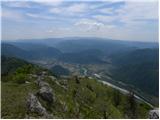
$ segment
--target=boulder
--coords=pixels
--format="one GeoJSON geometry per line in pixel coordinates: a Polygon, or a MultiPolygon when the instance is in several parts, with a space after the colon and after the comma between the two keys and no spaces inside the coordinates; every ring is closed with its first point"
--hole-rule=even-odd
{"type": "Polygon", "coordinates": [[[37,98],[34,94],[29,94],[29,96],[27,100],[27,105],[28,111],[32,112],[37,113],[40,115],[46,115],[46,110],[41,104],[37,98]]]}
{"type": "Polygon", "coordinates": [[[53,94],[52,89],[47,82],[43,81],[42,77],[40,76],[39,76],[36,82],[40,88],[38,92],[37,91],[37,95],[38,95],[44,100],[50,103],[52,103],[54,101],[54,97],[53,94]]]}
{"type": "Polygon", "coordinates": [[[38,93],[39,96],[44,100],[50,103],[54,102],[55,98],[53,94],[52,89],[48,86],[44,86],[42,87],[41,87],[38,93]]]}
{"type": "Polygon", "coordinates": [[[149,113],[149,119],[159,119],[159,109],[152,109],[154,110],[150,110],[149,113]]]}

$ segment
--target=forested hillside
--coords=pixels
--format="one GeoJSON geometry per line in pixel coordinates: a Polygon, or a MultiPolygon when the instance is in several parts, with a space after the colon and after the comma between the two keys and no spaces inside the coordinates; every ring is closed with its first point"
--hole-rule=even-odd
{"type": "Polygon", "coordinates": [[[140,101],[135,99],[132,93],[125,95],[114,89],[97,81],[96,79],[91,79],[84,77],[73,76],[66,78],[57,78],[49,71],[44,69],[15,58],[5,58],[5,61],[2,61],[3,68],[7,68],[11,64],[16,64],[19,66],[14,66],[14,71],[8,71],[2,78],[2,118],[148,118],[148,113],[151,108],[146,104],[140,101]],[[3,63],[8,63],[4,65],[3,63]]]}
{"type": "Polygon", "coordinates": [[[113,57],[113,61],[116,67],[114,70],[114,79],[118,81],[122,81],[138,88],[145,92],[158,97],[159,93],[159,60],[158,56],[159,52],[158,49],[139,49],[137,50],[123,54],[117,55],[113,57]]]}

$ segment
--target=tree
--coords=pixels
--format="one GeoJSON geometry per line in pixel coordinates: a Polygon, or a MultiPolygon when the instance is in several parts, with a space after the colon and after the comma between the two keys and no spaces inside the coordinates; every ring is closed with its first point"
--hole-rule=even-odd
{"type": "Polygon", "coordinates": [[[126,110],[129,117],[134,119],[135,118],[137,117],[137,112],[136,114],[137,108],[137,104],[134,96],[134,92],[132,91],[130,91],[127,97],[127,106],[126,110]]]}
{"type": "Polygon", "coordinates": [[[116,107],[120,104],[121,100],[120,92],[118,90],[114,90],[113,95],[113,100],[114,104],[116,107]]]}
{"type": "Polygon", "coordinates": [[[80,80],[79,80],[78,76],[74,76],[75,80],[76,83],[79,84],[80,84],[80,80]]]}
{"type": "Polygon", "coordinates": [[[19,84],[21,84],[25,83],[26,79],[27,81],[27,76],[25,74],[21,73],[18,74],[17,74],[13,77],[13,81],[19,84]]]}

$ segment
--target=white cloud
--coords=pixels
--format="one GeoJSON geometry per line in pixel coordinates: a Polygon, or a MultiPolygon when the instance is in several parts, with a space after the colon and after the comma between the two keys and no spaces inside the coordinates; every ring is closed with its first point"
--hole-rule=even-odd
{"type": "MultiPolygon", "coordinates": [[[[69,6],[67,7],[60,3],[64,2],[61,0],[46,0],[48,1],[40,0],[33,0],[38,4],[41,9],[41,7],[45,9],[42,13],[28,13],[28,9],[23,11],[21,9],[22,3],[12,4],[12,7],[19,7],[21,8],[16,10],[12,9],[2,9],[2,18],[17,20],[21,20],[22,19],[26,21],[30,21],[31,18],[36,18],[31,20],[37,24],[30,25],[31,22],[24,22],[24,25],[21,24],[14,27],[9,27],[8,30],[6,26],[6,31],[5,33],[6,37],[10,37],[12,40],[14,35],[16,37],[18,36],[22,38],[29,37],[31,38],[36,37],[44,38],[42,37],[56,37],[75,36],[79,36],[86,37],[84,36],[99,37],[110,38],[114,39],[133,40],[152,41],[153,39],[157,40],[158,36],[158,30],[156,26],[159,23],[155,22],[148,23],[147,19],[158,20],[158,2],[129,2],[125,0],[120,0],[125,2],[124,7],[123,5],[119,8],[107,8],[109,7],[104,8],[105,2],[98,4],[92,4],[92,2],[87,2],[82,3],[76,2],[71,2],[71,4],[65,4],[69,6]],[[124,23],[121,27],[118,23],[120,22],[124,23]],[[112,14],[112,16],[106,15],[108,14],[112,14]],[[43,19],[43,22],[39,21],[39,20],[43,19]],[[99,12],[104,14],[98,14],[99,12]],[[53,13],[52,15],[47,13],[53,13]],[[57,13],[59,15],[53,15],[57,13]],[[46,20],[50,20],[49,22],[46,20]]],[[[31,6],[30,10],[34,10],[32,6],[31,6]]]]}
{"type": "Polygon", "coordinates": [[[81,15],[86,13],[88,9],[88,5],[86,4],[80,3],[82,4],[71,4],[70,6],[66,7],[62,6],[51,8],[49,11],[50,13],[57,14],[65,16],[81,16],[81,15]]]}
{"type": "Polygon", "coordinates": [[[98,10],[102,13],[107,14],[113,14],[114,12],[114,8],[105,8],[98,10]]]}
{"type": "Polygon", "coordinates": [[[63,1],[64,0],[32,0],[35,2],[43,5],[52,6],[56,6],[60,5],[63,1]]]}
{"type": "Polygon", "coordinates": [[[124,22],[130,22],[136,20],[142,20],[153,19],[157,19],[158,21],[158,2],[133,2],[135,3],[130,2],[126,2],[125,6],[121,9],[118,11],[120,20],[124,22]]]}
{"type": "Polygon", "coordinates": [[[27,16],[34,18],[40,18],[40,16],[39,15],[30,13],[26,13],[27,16]]]}
{"type": "Polygon", "coordinates": [[[86,11],[88,7],[88,5],[86,4],[81,4],[83,3],[79,4],[74,4],[68,7],[67,10],[69,12],[77,13],[86,12],[86,11]]]}
{"type": "Polygon", "coordinates": [[[92,31],[93,29],[93,31],[98,30],[102,27],[104,26],[104,24],[99,22],[94,21],[94,20],[87,19],[83,19],[79,21],[74,24],[74,25],[78,27],[79,29],[84,31],[84,30],[88,31],[92,31]]]}
{"type": "Polygon", "coordinates": [[[105,23],[110,22],[111,22],[117,19],[117,16],[112,16],[100,15],[96,15],[92,17],[96,19],[99,21],[101,21],[105,23]]]}
{"type": "MultiPolygon", "coordinates": [[[[10,1],[5,4],[9,7],[22,8],[30,8],[31,7],[28,3],[27,1],[10,1]]],[[[5,1],[4,0],[4,2],[5,2],[5,1]]]]}
{"type": "Polygon", "coordinates": [[[1,12],[1,17],[4,18],[12,20],[14,20],[18,21],[23,19],[24,17],[22,14],[16,11],[11,10],[3,8],[1,12]]]}
{"type": "MultiPolygon", "coordinates": [[[[108,2],[116,3],[117,2],[130,2],[134,3],[135,2],[140,2],[138,3],[143,2],[149,2],[147,3],[151,2],[155,2],[159,0],[95,0],[95,1],[108,2]]],[[[82,1],[86,1],[88,0],[84,0],[82,1]]],[[[91,2],[93,1],[91,0],[90,0],[91,2]]]]}
{"type": "Polygon", "coordinates": [[[113,22],[116,21],[124,23],[126,26],[131,27],[144,27],[146,25],[147,27],[147,20],[158,20],[158,2],[125,2],[124,6],[123,6],[120,8],[114,9],[114,12],[112,9],[106,8],[102,11],[101,9],[100,11],[105,13],[105,11],[111,13],[112,15],[113,16],[107,15],[96,15],[92,17],[94,18],[105,23],[109,22],[113,22]],[[113,12],[117,13],[114,16],[113,12]]]}
{"type": "Polygon", "coordinates": [[[49,10],[51,13],[58,14],[62,13],[62,9],[58,8],[53,8],[49,10]]]}
{"type": "Polygon", "coordinates": [[[54,17],[45,15],[37,14],[30,13],[26,13],[26,16],[28,16],[32,18],[36,18],[50,20],[54,20],[56,18],[54,17]]]}

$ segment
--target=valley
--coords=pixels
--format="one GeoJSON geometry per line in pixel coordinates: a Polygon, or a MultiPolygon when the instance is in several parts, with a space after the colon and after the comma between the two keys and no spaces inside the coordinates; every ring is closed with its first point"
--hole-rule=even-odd
{"type": "Polygon", "coordinates": [[[50,119],[57,118],[55,119],[62,118],[122,118],[148,118],[148,111],[153,108],[141,100],[135,100],[132,94],[130,93],[123,94],[117,90],[118,86],[114,89],[116,87],[106,82],[99,81],[93,78],[83,77],[78,76],[58,77],[54,76],[51,72],[46,69],[37,66],[21,60],[16,58],[5,58],[3,55],[3,63],[8,63],[3,65],[3,70],[8,67],[12,68],[5,72],[2,76],[2,118],[24,118],[28,119],[39,118],[46,118],[50,119]],[[132,108],[130,105],[134,106],[136,108],[132,108]],[[18,109],[13,109],[16,107],[18,109]],[[134,102],[134,105],[131,103],[134,102]]]}
{"type": "MultiPolygon", "coordinates": [[[[82,38],[79,40],[70,40],[60,40],[53,44],[46,44],[50,43],[42,40],[40,44],[37,40],[30,42],[32,43],[26,41],[22,43],[20,42],[8,42],[2,43],[2,54],[5,58],[3,62],[10,61],[3,65],[6,66],[1,70],[5,70],[3,76],[3,81],[9,81],[8,85],[11,84],[9,79],[11,76],[11,80],[20,82],[25,83],[19,79],[25,74],[25,78],[27,80],[28,72],[37,78],[44,72],[41,71],[48,71],[45,77],[44,82],[49,82],[49,86],[53,84],[49,79],[56,79],[55,83],[59,86],[65,90],[67,90],[67,86],[71,83],[67,79],[75,80],[77,84],[75,89],[80,89],[80,92],[83,92],[83,89],[86,89],[85,86],[80,86],[83,88],[77,88],[81,79],[83,81],[82,84],[88,81],[91,81],[91,83],[86,85],[87,89],[93,92],[92,82],[96,81],[93,85],[97,84],[99,85],[94,88],[97,96],[98,95],[97,90],[102,89],[104,95],[107,95],[109,91],[105,92],[104,90],[106,86],[110,89],[117,92],[111,93],[110,97],[105,99],[109,99],[114,97],[116,104],[118,104],[116,99],[119,99],[119,92],[123,96],[131,96],[135,98],[137,103],[141,103],[145,104],[146,108],[143,108],[143,104],[141,109],[154,109],[158,107],[159,103],[158,90],[159,86],[158,73],[159,70],[158,65],[159,65],[158,58],[158,49],[155,44],[148,47],[148,43],[145,43],[141,46],[137,45],[137,43],[131,45],[127,41],[123,44],[116,41],[112,42],[109,40],[104,40],[106,41],[100,39],[94,40],[87,38],[87,44],[83,42],[86,38],[82,38]],[[18,76],[14,73],[6,72],[10,68],[14,68],[18,66],[12,66],[15,60],[10,58],[14,57],[23,60],[27,62],[19,62],[24,64],[24,63],[28,62],[40,68],[36,68],[32,67],[33,71],[27,70],[27,75],[25,72],[26,67],[23,72],[22,76],[18,76]],[[11,64],[11,66],[5,67],[11,64]],[[60,81],[63,81],[61,85],[60,81]],[[99,84],[103,84],[102,86],[99,84]],[[5,76],[8,75],[9,77],[5,76]]],[[[116,115],[117,118],[129,113],[121,113],[122,111],[125,112],[120,108],[126,109],[124,103],[118,109],[116,105],[112,105],[121,112],[116,115]]],[[[87,96],[82,95],[77,97],[85,97],[81,98],[88,103],[83,103],[90,107],[94,107],[89,104],[88,100],[95,96],[91,94],[91,98],[86,98],[87,96]]],[[[102,101],[98,99],[101,99],[96,97],[95,100],[100,105],[102,101]]],[[[51,111],[54,115],[53,108],[57,111],[59,110],[53,107],[49,108],[46,106],[47,109],[52,109],[51,111]]],[[[29,79],[25,82],[28,84],[34,82],[29,79]]],[[[36,93],[30,96],[31,98],[38,97],[36,93]]],[[[65,94],[61,91],[63,93],[57,93],[58,96],[65,94]]],[[[85,107],[83,109],[87,109],[90,114],[91,110],[85,107]]],[[[88,118],[86,114],[84,114],[82,109],[81,114],[82,114],[88,118]]],[[[67,116],[72,114],[66,113],[62,115],[67,116]]],[[[144,118],[144,112],[142,116],[140,112],[140,117],[144,118]]],[[[59,113],[55,115],[58,115],[61,119],[62,117],[59,113]]],[[[68,96],[70,96],[70,91],[71,87],[68,92],[68,96]]],[[[94,116],[95,118],[99,116],[103,117],[103,115],[94,116]]],[[[59,91],[59,88],[54,92],[59,91]]],[[[76,107],[77,110],[81,108],[76,107]]],[[[80,115],[81,118],[85,118],[84,117],[80,115]]],[[[77,100],[76,102],[73,104],[77,104],[77,100]]],[[[113,119],[115,117],[111,115],[113,119]]],[[[41,103],[41,98],[39,102],[41,103]]],[[[147,113],[145,111],[145,116],[147,113]]],[[[71,117],[75,118],[76,116],[71,117]]],[[[61,101],[61,97],[59,102],[61,101]]]]}
{"type": "Polygon", "coordinates": [[[88,77],[90,79],[96,79],[104,84],[111,86],[113,88],[118,90],[124,94],[128,94],[130,91],[130,90],[134,91],[135,95],[135,96],[137,99],[146,103],[151,107],[153,108],[158,105],[158,101],[157,100],[153,100],[153,102],[150,98],[154,97],[149,95],[148,95],[144,93],[140,90],[136,88],[137,89],[130,89],[134,87],[121,81],[117,81],[112,78],[112,75],[111,70],[113,67],[113,65],[111,64],[86,64],[88,65],[74,64],[66,63],[54,60],[52,61],[31,61],[31,62],[45,68],[49,69],[54,66],[57,65],[59,65],[63,67],[68,69],[70,71],[70,75],[75,76],[88,77]]]}
{"type": "Polygon", "coordinates": [[[3,119],[159,119],[159,15],[158,17],[159,4],[158,0],[127,0],[37,0],[1,0],[1,74],[1,102],[0,117],[3,119]]]}

